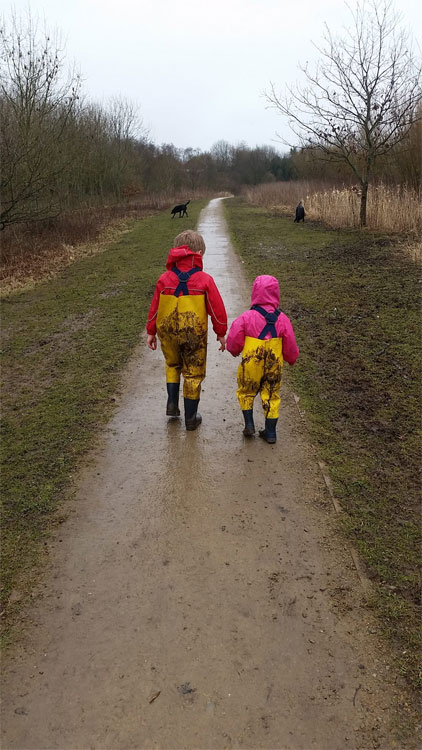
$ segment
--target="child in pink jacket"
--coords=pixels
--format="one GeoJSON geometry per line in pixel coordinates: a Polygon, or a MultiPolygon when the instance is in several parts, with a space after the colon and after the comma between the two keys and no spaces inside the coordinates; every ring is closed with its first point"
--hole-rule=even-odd
{"type": "Polygon", "coordinates": [[[265,416],[265,429],[259,431],[259,435],[269,443],[276,443],[276,431],[280,402],[281,373],[284,359],[292,366],[299,356],[299,352],[291,323],[288,317],[278,309],[280,297],[278,280],[274,276],[263,275],[257,277],[253,283],[251,299],[251,308],[234,320],[231,326],[225,347],[234,356],[238,356],[242,351],[242,360],[238,368],[237,379],[238,384],[237,395],[245,420],[244,436],[254,436],[255,430],[253,418],[253,403],[256,395],[260,392],[265,416]]]}

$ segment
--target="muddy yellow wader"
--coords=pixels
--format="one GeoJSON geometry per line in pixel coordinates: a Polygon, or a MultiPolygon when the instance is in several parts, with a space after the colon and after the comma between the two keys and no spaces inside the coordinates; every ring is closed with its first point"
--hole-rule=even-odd
{"type": "Polygon", "coordinates": [[[183,393],[185,398],[195,400],[200,398],[201,385],[206,373],[207,331],[208,319],[204,294],[189,295],[186,282],[191,275],[201,269],[195,268],[187,272],[181,272],[176,267],[172,269],[178,277],[180,282],[173,295],[161,294],[157,314],[157,332],[165,360],[166,368],[166,383],[179,383],[181,373],[184,379],[183,393]]]}
{"type": "Polygon", "coordinates": [[[281,377],[283,363],[282,350],[282,340],[277,337],[275,325],[279,312],[269,313],[256,305],[250,309],[256,309],[266,318],[267,322],[261,333],[259,338],[246,336],[242,356],[242,360],[239,366],[237,376],[238,387],[237,395],[242,412],[252,410],[255,396],[260,392],[265,417],[270,420],[277,419],[279,414],[281,377]],[[268,332],[272,334],[273,338],[264,339],[268,332]]]}

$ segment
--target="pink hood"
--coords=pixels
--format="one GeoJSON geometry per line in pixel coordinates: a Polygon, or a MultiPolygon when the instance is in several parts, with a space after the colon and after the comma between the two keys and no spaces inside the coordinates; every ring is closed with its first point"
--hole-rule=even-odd
{"type": "MultiPolygon", "coordinates": [[[[234,356],[239,355],[243,349],[246,336],[258,338],[265,326],[265,319],[257,310],[248,310],[233,321],[229,333],[226,346],[228,351],[234,356]]],[[[251,298],[252,305],[258,305],[265,308],[267,312],[272,312],[278,308],[280,300],[279,284],[275,277],[266,275],[257,277],[253,283],[251,298]]],[[[280,313],[275,324],[277,336],[282,339],[283,359],[293,366],[299,355],[299,352],[290,320],[284,313],[280,313]]],[[[272,334],[268,333],[266,338],[270,338],[272,334]]]]}
{"type": "Polygon", "coordinates": [[[173,266],[177,265],[180,270],[185,271],[190,269],[195,266],[199,267],[202,271],[203,265],[201,253],[193,251],[186,245],[178,247],[172,248],[169,253],[166,264],[167,270],[172,270],[173,266]]]}
{"type": "Polygon", "coordinates": [[[257,277],[253,283],[251,298],[251,305],[259,305],[273,310],[278,308],[280,300],[280,293],[278,280],[275,277],[267,275],[262,275],[257,277]]]}

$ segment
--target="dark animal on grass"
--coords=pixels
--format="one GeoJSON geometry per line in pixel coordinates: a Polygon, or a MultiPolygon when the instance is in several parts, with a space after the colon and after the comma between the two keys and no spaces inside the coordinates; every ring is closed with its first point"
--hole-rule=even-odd
{"type": "Polygon", "coordinates": [[[184,216],[188,217],[187,206],[190,202],[190,200],[188,200],[185,204],[181,204],[177,205],[172,209],[171,213],[173,219],[175,217],[176,213],[179,213],[179,218],[183,217],[184,216]]]}
{"type": "Polygon", "coordinates": [[[301,200],[296,208],[294,222],[300,222],[300,221],[304,222],[305,215],[305,211],[301,200]]]}

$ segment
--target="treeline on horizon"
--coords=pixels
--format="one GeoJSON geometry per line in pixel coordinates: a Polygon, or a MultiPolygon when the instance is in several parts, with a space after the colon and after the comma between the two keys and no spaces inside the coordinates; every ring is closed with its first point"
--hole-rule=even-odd
{"type": "MultiPolygon", "coordinates": [[[[316,148],[291,149],[287,154],[269,145],[250,147],[243,143],[235,145],[219,139],[208,152],[190,148],[179,149],[172,144],[158,145],[152,142],[142,125],[136,105],[117,96],[106,104],[91,103],[83,95],[81,77],[65,70],[65,61],[58,38],[44,32],[41,36],[31,18],[23,24],[13,17],[9,28],[0,27],[0,39],[2,43],[0,102],[1,139],[0,152],[2,167],[1,185],[2,201],[0,220],[3,229],[11,225],[51,218],[76,209],[120,202],[129,198],[156,194],[185,197],[202,192],[221,191],[239,192],[244,187],[280,181],[319,178],[335,185],[350,184],[353,180],[347,168],[333,163],[316,148]]],[[[375,166],[375,179],[389,184],[404,184],[417,190],[421,181],[420,149],[421,125],[420,119],[412,128],[405,140],[375,166]]]]}

